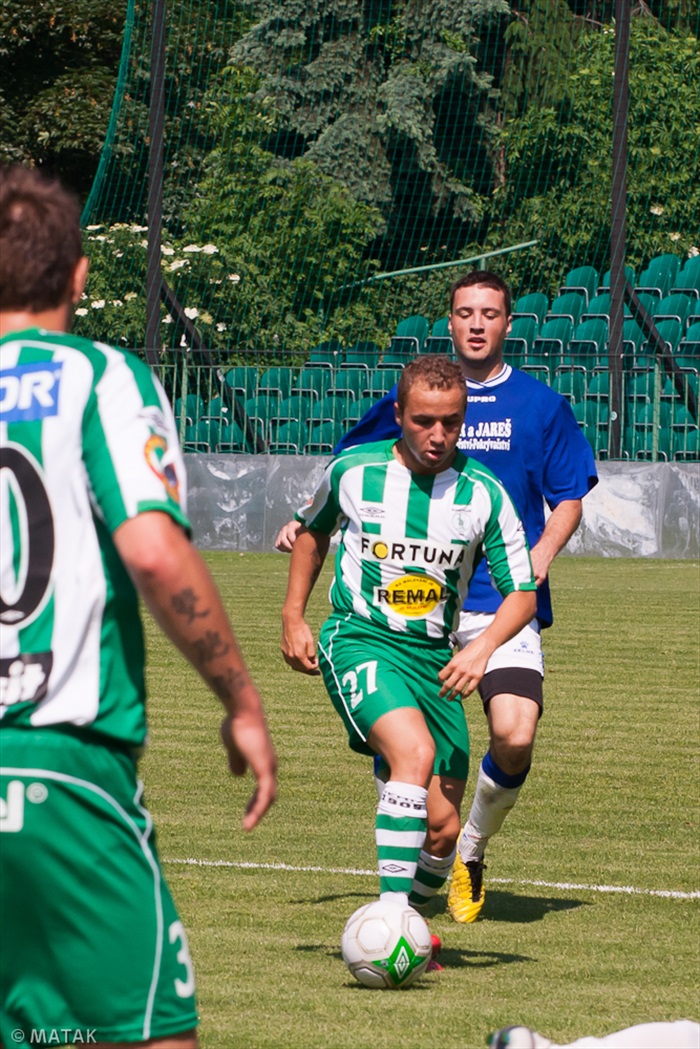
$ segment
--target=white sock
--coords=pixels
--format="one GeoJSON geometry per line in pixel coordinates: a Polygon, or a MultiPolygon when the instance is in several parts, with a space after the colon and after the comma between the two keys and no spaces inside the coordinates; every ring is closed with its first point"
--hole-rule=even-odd
{"type": "Polygon", "coordinates": [[[468,820],[463,830],[458,846],[461,859],[464,863],[483,858],[488,840],[499,831],[506,817],[515,804],[522,786],[507,788],[501,786],[488,776],[480,765],[477,781],[476,789],[468,820]]]}

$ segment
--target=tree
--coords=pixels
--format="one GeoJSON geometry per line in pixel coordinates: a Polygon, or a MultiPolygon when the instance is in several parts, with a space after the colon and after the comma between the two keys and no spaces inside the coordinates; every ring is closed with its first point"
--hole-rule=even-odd
{"type": "Polygon", "coordinates": [[[30,5],[24,0],[0,0],[0,15],[3,27],[0,50],[0,157],[5,161],[30,163],[60,175],[85,197],[90,188],[109,120],[122,44],[125,4],[116,5],[110,0],[34,0],[30,5]]]}

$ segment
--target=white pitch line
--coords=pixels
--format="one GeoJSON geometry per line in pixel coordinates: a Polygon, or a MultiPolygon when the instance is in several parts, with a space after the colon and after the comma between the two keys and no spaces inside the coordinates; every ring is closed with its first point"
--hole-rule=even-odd
{"type": "MultiPolygon", "coordinates": [[[[542,880],[526,880],[503,878],[488,878],[489,884],[529,886],[560,890],[574,890],[600,893],[638,895],[687,900],[700,899],[700,891],[684,892],[680,891],[643,889],[631,886],[591,885],[581,883],[549,882],[542,880]]],[[[351,876],[377,876],[377,870],[330,868],[315,866],[296,866],[280,863],[260,863],[217,860],[188,859],[163,859],[164,863],[192,866],[289,871],[294,872],[308,872],[330,874],[341,874],[351,876]]]]}

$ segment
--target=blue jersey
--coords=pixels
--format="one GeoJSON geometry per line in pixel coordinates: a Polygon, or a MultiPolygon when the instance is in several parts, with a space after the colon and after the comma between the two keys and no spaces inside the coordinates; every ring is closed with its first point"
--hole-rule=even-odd
{"type": "MultiPolygon", "coordinates": [[[[468,408],[458,446],[463,452],[489,468],[504,484],[523,522],[530,548],[539,540],[545,525],[544,501],[552,510],[562,501],[583,498],[598,481],[592,449],[580,429],[566,399],[532,376],[505,365],[500,374],[484,383],[468,379],[468,408]]],[[[364,442],[399,437],[401,432],[394,418],[395,386],[342,438],[335,450],[336,454],[344,448],[364,442]]],[[[502,600],[489,575],[486,562],[482,561],[474,574],[463,608],[468,611],[495,612],[502,600]]],[[[547,579],[538,589],[538,618],[542,626],[549,626],[553,620],[549,584],[547,579]]]]}

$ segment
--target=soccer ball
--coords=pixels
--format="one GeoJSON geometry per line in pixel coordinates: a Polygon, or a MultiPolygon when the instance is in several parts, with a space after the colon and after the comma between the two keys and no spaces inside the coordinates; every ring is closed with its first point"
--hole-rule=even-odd
{"type": "Polygon", "coordinates": [[[341,940],[342,956],[352,975],[364,986],[377,989],[396,989],[408,987],[426,970],[431,957],[431,937],[427,923],[417,911],[399,901],[388,899],[381,899],[360,907],[347,921],[341,940]]]}

